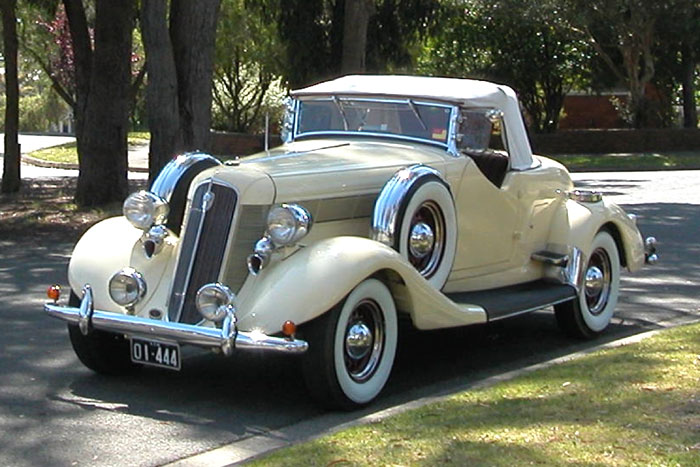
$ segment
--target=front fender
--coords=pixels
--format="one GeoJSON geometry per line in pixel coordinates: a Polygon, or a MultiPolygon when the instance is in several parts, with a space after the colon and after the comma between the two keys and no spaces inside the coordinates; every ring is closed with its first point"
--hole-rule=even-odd
{"type": "Polygon", "coordinates": [[[140,241],[143,231],[134,227],[123,216],[106,219],[94,225],[80,238],[73,251],[68,270],[68,280],[71,288],[78,296],[85,284],[90,284],[93,291],[95,309],[123,313],[127,311],[111,300],[108,290],[109,281],[116,272],[128,266],[133,267],[144,276],[147,284],[146,297],[135,307],[138,315],[159,290],[159,286],[165,272],[171,269],[175,248],[174,237],[168,237],[161,252],[149,259],[145,256],[143,247],[140,241]]]}
{"type": "Polygon", "coordinates": [[[375,275],[382,275],[391,290],[399,310],[409,313],[416,327],[420,329],[429,329],[486,322],[486,312],[479,306],[455,304],[433,287],[409,264],[394,250],[376,241],[359,237],[336,237],[317,242],[299,250],[289,257],[263,270],[258,276],[250,277],[239,295],[239,328],[243,330],[257,330],[273,334],[280,331],[283,323],[287,320],[300,324],[319,316],[341,302],[348,293],[365,278],[375,275]]]}
{"type": "Polygon", "coordinates": [[[641,234],[635,224],[624,211],[616,204],[605,200],[595,203],[582,203],[570,199],[561,205],[559,212],[555,216],[549,242],[553,244],[576,246],[588,257],[589,256],[592,242],[595,235],[602,229],[606,228],[610,230],[619,246],[622,261],[632,273],[644,265],[644,247],[641,234]]]}

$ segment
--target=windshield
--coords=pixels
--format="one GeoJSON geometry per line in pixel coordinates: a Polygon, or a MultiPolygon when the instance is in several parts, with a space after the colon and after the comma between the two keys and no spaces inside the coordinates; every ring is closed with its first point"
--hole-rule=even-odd
{"type": "Polygon", "coordinates": [[[335,97],[311,100],[304,100],[299,103],[298,120],[296,135],[301,136],[320,133],[356,133],[390,135],[423,140],[443,144],[447,144],[452,107],[448,105],[416,102],[412,100],[380,100],[340,98],[335,97]]]}

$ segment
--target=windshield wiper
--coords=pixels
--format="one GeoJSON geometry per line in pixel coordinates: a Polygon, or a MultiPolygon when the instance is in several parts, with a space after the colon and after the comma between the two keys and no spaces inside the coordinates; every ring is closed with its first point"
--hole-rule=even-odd
{"type": "Polygon", "coordinates": [[[415,104],[412,99],[408,99],[407,102],[410,108],[417,119],[421,125],[424,131],[427,131],[427,127],[425,123],[421,117],[415,104]]]}
{"type": "Polygon", "coordinates": [[[332,100],[336,106],[343,120],[344,126],[344,130],[347,131],[349,130],[349,126],[346,114],[337,96],[332,96],[332,100]]]}

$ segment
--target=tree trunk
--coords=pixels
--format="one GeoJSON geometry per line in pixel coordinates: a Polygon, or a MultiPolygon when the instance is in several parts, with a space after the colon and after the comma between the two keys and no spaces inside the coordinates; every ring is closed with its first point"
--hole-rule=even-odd
{"type": "Polygon", "coordinates": [[[142,2],[141,17],[142,33],[147,60],[146,65],[148,80],[146,91],[148,122],[151,135],[149,153],[149,180],[153,180],[164,166],[182,147],[182,141],[178,132],[179,127],[178,87],[175,61],[167,23],[167,0],[149,0],[142,2]]]}
{"type": "Polygon", "coordinates": [[[128,192],[127,173],[127,140],[131,77],[130,66],[134,9],[134,0],[98,0],[96,4],[95,43],[89,89],[81,133],[77,136],[83,141],[78,146],[80,157],[80,171],[75,201],[82,206],[97,206],[124,200],[128,192]]]}
{"type": "Polygon", "coordinates": [[[68,20],[74,56],[76,95],[75,104],[73,108],[75,121],[75,132],[77,141],[79,162],[81,157],[81,149],[85,113],[87,105],[87,98],[89,94],[93,55],[92,46],[85,11],[81,0],[63,0],[66,13],[68,20]]]}
{"type": "Polygon", "coordinates": [[[696,56],[692,48],[685,44],[682,53],[682,90],[683,102],[684,128],[697,128],[698,124],[698,116],[695,97],[695,70],[697,61],[696,56]]]}
{"type": "Polygon", "coordinates": [[[3,32],[6,98],[3,170],[1,189],[3,193],[19,192],[21,182],[20,173],[20,150],[18,141],[19,102],[18,69],[17,57],[18,51],[18,43],[16,29],[16,0],[1,0],[3,32]]]}
{"type": "Polygon", "coordinates": [[[341,69],[341,74],[363,73],[366,69],[366,55],[367,33],[368,26],[371,16],[374,12],[374,2],[371,0],[345,0],[343,42],[341,69]]]}
{"type": "Polygon", "coordinates": [[[171,0],[170,31],[177,78],[180,132],[184,150],[208,150],[211,125],[212,83],[213,76],[216,29],[220,0],[171,0]]]}

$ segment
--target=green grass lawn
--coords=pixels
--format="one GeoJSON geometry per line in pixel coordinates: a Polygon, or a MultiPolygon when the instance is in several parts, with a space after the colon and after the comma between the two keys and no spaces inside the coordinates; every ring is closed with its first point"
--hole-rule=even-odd
{"type": "Polygon", "coordinates": [[[644,465],[663,466],[700,466],[700,323],[665,331],[638,343],[600,351],[569,362],[536,371],[498,385],[455,395],[445,400],[374,423],[349,429],[317,440],[278,451],[257,461],[254,465],[275,466],[306,465],[472,465],[495,466],[545,465],[610,466],[644,465]]]}
{"type": "MultiPolygon", "coordinates": [[[[51,162],[67,163],[72,164],[78,164],[76,143],[72,142],[43,149],[31,152],[28,156],[38,159],[51,162]]],[[[128,136],[128,143],[130,147],[138,145],[148,144],[150,137],[150,132],[130,132],[128,136]]]]}
{"type": "Polygon", "coordinates": [[[555,155],[550,157],[562,163],[571,171],[601,170],[663,170],[700,168],[700,151],[677,151],[677,152],[617,154],[589,154],[555,155]]]}

